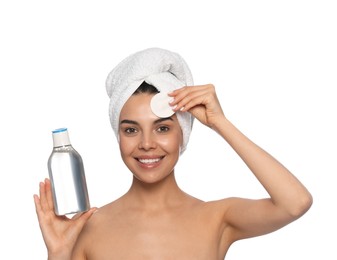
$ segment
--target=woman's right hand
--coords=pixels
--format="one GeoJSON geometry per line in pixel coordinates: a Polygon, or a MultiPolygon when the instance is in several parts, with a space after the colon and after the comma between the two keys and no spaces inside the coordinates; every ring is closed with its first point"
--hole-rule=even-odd
{"type": "Polygon", "coordinates": [[[87,220],[88,220],[97,209],[93,208],[86,212],[77,214],[73,217],[71,219],[65,216],[57,216],[54,211],[54,206],[52,197],[51,184],[49,179],[45,179],[45,182],[41,182],[40,185],[39,196],[35,194],[34,199],[37,215],[40,227],[48,252],[48,259],[71,259],[71,255],[73,248],[82,229],[87,220]]]}

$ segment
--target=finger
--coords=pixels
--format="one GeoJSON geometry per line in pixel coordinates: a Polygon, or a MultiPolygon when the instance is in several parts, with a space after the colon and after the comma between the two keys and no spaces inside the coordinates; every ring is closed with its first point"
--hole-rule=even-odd
{"type": "Polygon", "coordinates": [[[187,95],[190,90],[191,92],[192,87],[188,87],[186,86],[176,90],[169,94],[169,96],[173,97],[175,99],[169,104],[173,105],[177,104],[183,97],[187,95]]]}
{"type": "Polygon", "coordinates": [[[43,212],[42,208],[41,207],[40,199],[39,199],[38,195],[35,194],[33,195],[35,207],[38,218],[39,220],[40,218],[40,217],[43,212]]]}
{"type": "Polygon", "coordinates": [[[45,184],[44,182],[40,182],[39,187],[40,185],[40,203],[42,211],[46,212],[47,211],[49,210],[49,207],[46,196],[45,184]]]}
{"type": "Polygon", "coordinates": [[[76,224],[80,230],[81,229],[82,229],[84,225],[92,215],[96,212],[97,212],[97,208],[91,208],[90,210],[79,215],[76,214],[73,219],[75,218],[76,224]]]}
{"type": "Polygon", "coordinates": [[[175,106],[174,111],[187,111],[191,108],[197,105],[205,104],[205,98],[208,93],[206,90],[201,90],[203,89],[195,91],[190,91],[189,93],[185,93],[185,95],[181,94],[180,96],[177,96],[177,98],[175,106]]]}
{"type": "Polygon", "coordinates": [[[203,94],[207,92],[208,90],[208,86],[204,86],[205,85],[201,86],[185,87],[184,87],[180,89],[176,90],[176,92],[173,92],[171,96],[175,99],[171,102],[170,101],[170,105],[174,105],[178,103],[187,96],[191,95],[193,93],[197,93],[199,92],[203,94]]]}
{"type": "Polygon", "coordinates": [[[86,222],[92,215],[98,211],[99,210],[95,207],[92,208],[83,214],[80,218],[82,221],[86,222]]]}
{"type": "Polygon", "coordinates": [[[46,197],[49,208],[49,209],[54,210],[54,204],[52,195],[51,184],[50,180],[47,178],[46,177],[45,181],[46,197]]]}
{"type": "Polygon", "coordinates": [[[216,95],[214,86],[211,84],[207,84],[209,85],[204,85],[196,87],[192,87],[188,88],[183,92],[177,96],[178,100],[180,99],[179,104],[176,108],[180,107],[184,107],[183,111],[186,111],[193,107],[197,105],[202,105],[206,106],[216,99],[216,95]],[[187,106],[186,104],[190,102],[190,101],[194,101],[187,106]]]}
{"type": "Polygon", "coordinates": [[[202,85],[198,86],[196,85],[194,86],[184,86],[178,89],[173,90],[173,91],[167,94],[170,96],[175,96],[183,92],[185,92],[192,89],[196,88],[200,88],[204,86],[202,85]]]}
{"type": "Polygon", "coordinates": [[[76,213],[71,219],[73,220],[77,220],[79,218],[81,218],[79,217],[85,213],[82,212],[78,212],[80,213],[76,213]]]}
{"type": "Polygon", "coordinates": [[[80,212],[76,214],[72,217],[72,220],[76,220],[82,217],[83,215],[90,214],[90,216],[98,210],[96,209],[98,208],[94,207],[85,212],[80,212]]]}
{"type": "Polygon", "coordinates": [[[174,97],[184,92],[192,91],[197,90],[209,88],[209,87],[213,85],[210,84],[206,84],[208,85],[202,85],[186,86],[182,87],[178,89],[176,89],[173,91],[167,94],[170,95],[168,96],[174,97]]]}
{"type": "MultiPolygon", "coordinates": [[[[205,98],[201,96],[197,96],[199,97],[192,98],[194,99],[186,100],[186,104],[183,105],[179,110],[183,112],[186,111],[188,111],[193,108],[196,107],[196,106],[205,108],[204,103],[205,98]]],[[[185,103],[185,100],[184,101],[185,103]]]]}

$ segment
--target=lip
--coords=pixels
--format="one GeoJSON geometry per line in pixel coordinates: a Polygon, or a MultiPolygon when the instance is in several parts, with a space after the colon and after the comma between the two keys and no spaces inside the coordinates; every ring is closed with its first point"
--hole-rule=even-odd
{"type": "Polygon", "coordinates": [[[135,157],[135,159],[138,163],[139,166],[145,169],[150,169],[158,167],[161,163],[162,161],[165,156],[141,156],[139,157],[135,157]]]}

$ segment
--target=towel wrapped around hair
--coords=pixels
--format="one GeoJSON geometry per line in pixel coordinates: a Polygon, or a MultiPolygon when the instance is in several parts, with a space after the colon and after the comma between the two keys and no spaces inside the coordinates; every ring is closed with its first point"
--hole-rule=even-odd
{"type": "MultiPolygon", "coordinates": [[[[119,140],[119,117],[123,106],[129,98],[144,81],[149,84],[155,87],[161,92],[169,93],[176,89],[186,86],[193,86],[193,80],[192,75],[188,66],[184,60],[179,54],[160,48],[149,48],[130,55],[119,63],[109,74],[106,80],[106,87],[107,93],[110,99],[109,110],[110,122],[118,140],[119,140]]],[[[181,148],[181,153],[185,150],[189,139],[193,124],[193,116],[187,112],[176,112],[177,117],[183,134],[183,144],[181,148]]]]}

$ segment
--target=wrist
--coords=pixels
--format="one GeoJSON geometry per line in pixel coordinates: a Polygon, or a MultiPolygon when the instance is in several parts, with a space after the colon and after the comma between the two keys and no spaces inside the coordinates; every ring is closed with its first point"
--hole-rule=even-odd
{"type": "Polygon", "coordinates": [[[212,129],[221,135],[221,132],[227,128],[227,127],[230,123],[228,119],[224,116],[217,118],[211,126],[212,129]]]}
{"type": "Polygon", "coordinates": [[[71,252],[64,251],[62,252],[48,252],[48,258],[46,259],[51,260],[71,260],[71,252]]]}

